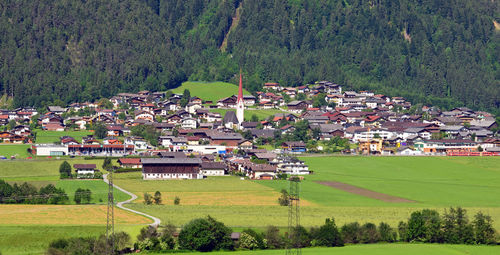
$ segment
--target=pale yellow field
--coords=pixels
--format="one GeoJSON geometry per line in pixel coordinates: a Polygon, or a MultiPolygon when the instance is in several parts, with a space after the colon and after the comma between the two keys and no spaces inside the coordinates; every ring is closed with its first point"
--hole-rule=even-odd
{"type": "MultiPolygon", "coordinates": [[[[282,195],[278,192],[265,190],[267,191],[235,191],[227,192],[229,191],[219,192],[189,192],[185,191],[181,192],[161,192],[162,196],[162,204],[172,205],[176,196],[181,199],[181,205],[197,205],[220,206],[236,206],[234,205],[243,206],[247,205],[250,206],[273,206],[278,204],[278,198],[282,195]]],[[[143,203],[143,193],[135,193],[139,198],[133,202],[135,203],[143,203]]],[[[305,200],[301,200],[301,206],[313,206],[313,204],[305,200]]]]}
{"type": "MultiPolygon", "coordinates": [[[[39,225],[105,225],[107,209],[106,205],[0,205],[0,225],[30,225],[34,224],[39,225]]],[[[152,222],[150,219],[137,215],[121,209],[115,208],[114,213],[116,224],[148,224],[152,222]]]]}

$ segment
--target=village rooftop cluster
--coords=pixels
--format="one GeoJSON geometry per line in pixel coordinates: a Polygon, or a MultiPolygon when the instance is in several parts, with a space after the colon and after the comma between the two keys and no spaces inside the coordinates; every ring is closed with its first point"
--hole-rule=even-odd
{"type": "Polygon", "coordinates": [[[11,110],[0,110],[0,125],[4,125],[4,131],[0,132],[0,143],[32,143],[31,152],[37,156],[93,156],[121,157],[118,161],[123,168],[143,168],[143,179],[199,179],[212,175],[238,174],[255,179],[275,179],[284,174],[304,175],[310,173],[309,167],[296,156],[305,153],[332,153],[374,155],[401,155],[500,156],[500,140],[496,135],[498,126],[493,115],[487,112],[474,111],[464,107],[444,111],[432,106],[416,107],[402,97],[391,97],[366,91],[343,91],[341,85],[326,81],[298,87],[282,87],[277,83],[264,83],[264,90],[253,95],[243,95],[241,77],[238,95],[220,99],[216,102],[205,101],[196,96],[187,98],[185,94],[142,91],[135,93],[121,93],[107,100],[93,103],[73,103],[67,107],[49,106],[43,113],[31,108],[11,110]],[[61,135],[59,144],[37,144],[34,129],[64,132],[70,130],[95,130],[94,134],[78,140],[71,136],[61,135]],[[261,120],[251,114],[255,109],[281,111],[261,120]],[[104,135],[97,136],[98,127],[105,128],[104,135]],[[138,127],[143,127],[142,136],[138,134],[138,127]]]}

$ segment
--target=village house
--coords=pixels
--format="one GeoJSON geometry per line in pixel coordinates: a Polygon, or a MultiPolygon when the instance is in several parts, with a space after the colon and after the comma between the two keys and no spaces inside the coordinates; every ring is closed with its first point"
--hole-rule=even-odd
{"type": "Polygon", "coordinates": [[[95,173],[99,171],[99,170],[96,169],[96,164],[75,164],[74,163],[73,168],[75,168],[75,172],[77,176],[77,178],[94,178],[95,173]]]}
{"type": "Polygon", "coordinates": [[[141,158],[142,168],[142,175],[144,180],[158,180],[181,179],[203,179],[203,175],[201,172],[201,167],[202,161],[197,158],[141,158]]]}
{"type": "Polygon", "coordinates": [[[141,163],[140,158],[119,158],[117,161],[119,164],[121,168],[142,168],[142,164],[141,163]]]}
{"type": "Polygon", "coordinates": [[[227,168],[226,164],[225,164],[221,162],[202,162],[201,165],[201,171],[204,176],[223,176],[225,173],[227,168]]]}

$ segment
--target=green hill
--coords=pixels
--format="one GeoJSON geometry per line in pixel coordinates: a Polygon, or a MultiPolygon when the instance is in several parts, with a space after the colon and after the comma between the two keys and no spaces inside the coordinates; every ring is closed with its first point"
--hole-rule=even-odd
{"type": "Polygon", "coordinates": [[[360,1],[356,0],[290,0],[286,1],[264,0],[257,1],[249,0],[90,0],[84,1],[37,0],[33,1],[3,1],[0,8],[0,93],[14,98],[14,106],[32,105],[41,106],[50,104],[57,100],[67,102],[92,100],[101,97],[109,97],[119,92],[132,92],[144,89],[156,91],[179,87],[184,81],[191,80],[237,82],[237,74],[241,68],[247,78],[245,88],[252,92],[260,88],[263,82],[277,81],[286,86],[295,86],[320,80],[330,80],[343,85],[348,89],[368,89],[391,96],[403,96],[416,103],[431,104],[447,108],[464,105],[477,109],[498,111],[500,107],[500,35],[494,24],[500,22],[498,2],[488,0],[419,1],[401,0],[360,1]],[[239,14],[233,23],[233,17],[241,3],[239,14]],[[224,51],[219,50],[224,41],[224,51]]]}
{"type": "MultiPolygon", "coordinates": [[[[185,89],[189,89],[191,96],[196,96],[204,100],[209,101],[213,101],[215,104],[219,99],[223,98],[238,94],[238,86],[234,84],[223,82],[184,82],[181,86],[172,90],[173,93],[177,93],[182,94],[185,89]]],[[[243,93],[248,95],[250,93],[244,89],[243,93]]]]}

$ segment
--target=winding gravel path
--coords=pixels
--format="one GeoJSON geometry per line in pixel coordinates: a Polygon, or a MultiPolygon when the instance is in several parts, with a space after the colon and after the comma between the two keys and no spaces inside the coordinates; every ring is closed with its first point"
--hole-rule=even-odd
{"type": "MultiPolygon", "coordinates": [[[[127,200],[122,202],[118,202],[116,205],[117,207],[131,212],[137,214],[147,217],[153,220],[154,222],[148,225],[153,226],[159,226],[161,222],[159,218],[149,215],[145,213],[128,208],[124,207],[124,204],[127,204],[138,198],[137,195],[134,194],[118,186],[114,185],[113,184],[114,188],[115,188],[131,196],[131,198],[127,200]]],[[[108,174],[104,174],[106,175],[103,175],[103,181],[108,184],[109,184],[109,180],[107,178],[108,174]]]]}

